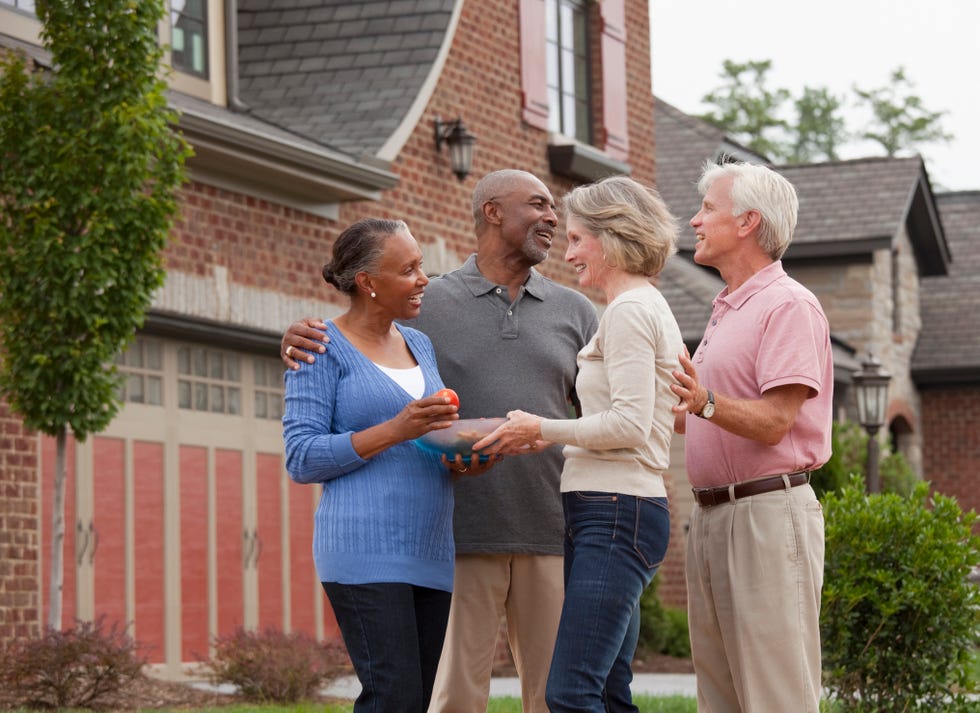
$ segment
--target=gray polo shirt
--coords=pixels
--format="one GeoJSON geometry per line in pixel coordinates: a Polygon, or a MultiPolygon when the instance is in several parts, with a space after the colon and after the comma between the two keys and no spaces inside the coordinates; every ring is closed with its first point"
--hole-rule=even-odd
{"type": "MultiPolygon", "coordinates": [[[[496,285],[484,278],[477,268],[474,254],[459,269],[433,279],[425,289],[420,316],[407,324],[427,333],[433,344],[441,377],[446,385],[459,393],[461,418],[499,417],[516,408],[548,418],[567,418],[574,393],[577,354],[598,328],[595,307],[581,293],[553,282],[534,270],[512,304],[506,286],[496,285]]],[[[562,457],[560,444],[537,454],[507,458],[482,476],[460,478],[456,483],[454,529],[457,553],[562,554],[563,519],[559,491],[562,457]]]]}

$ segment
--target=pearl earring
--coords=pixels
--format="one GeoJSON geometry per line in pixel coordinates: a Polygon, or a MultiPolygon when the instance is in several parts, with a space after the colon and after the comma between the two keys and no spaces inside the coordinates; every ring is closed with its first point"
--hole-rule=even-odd
{"type": "Polygon", "coordinates": [[[376,298],[376,294],[373,290],[370,294],[371,298],[376,298]]]}

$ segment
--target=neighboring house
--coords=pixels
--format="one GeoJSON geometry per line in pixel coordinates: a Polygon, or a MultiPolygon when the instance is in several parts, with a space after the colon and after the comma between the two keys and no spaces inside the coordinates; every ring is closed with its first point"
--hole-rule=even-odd
{"type": "MultiPolygon", "coordinates": [[[[980,362],[980,190],[938,194],[937,202],[950,249],[951,259],[948,276],[926,277],[921,282],[921,299],[922,329],[912,357],[911,376],[919,391],[923,425],[922,475],[936,491],[956,497],[961,507],[980,512],[980,362]]],[[[974,532],[980,532],[979,522],[974,532]]]]}
{"type": "MultiPolygon", "coordinates": [[[[879,358],[891,376],[886,427],[882,434],[936,490],[957,496],[965,509],[980,509],[980,481],[974,476],[980,463],[980,433],[976,400],[980,371],[980,194],[973,192],[934,195],[922,159],[916,158],[875,158],[775,167],[795,185],[801,202],[795,238],[783,259],[787,271],[811,289],[821,301],[829,319],[834,345],[836,418],[857,420],[851,378],[868,352],[879,358]]],[[[657,99],[655,109],[657,185],[674,212],[685,223],[700,207],[696,183],[704,160],[734,159],[765,163],[765,159],[741,147],[722,131],[657,99]]],[[[689,348],[694,349],[710,313],[711,300],[723,286],[716,273],[693,265],[694,234],[690,228],[683,231],[678,252],[659,282],[677,316],[689,348]]],[[[686,492],[686,475],[673,458],[678,498],[686,492]]],[[[682,453],[684,438],[676,438],[674,454],[682,453]]]]}
{"type": "MultiPolygon", "coordinates": [[[[397,3],[325,0],[210,0],[171,6],[160,39],[172,48],[171,104],[181,111],[180,128],[196,150],[166,259],[168,275],[147,322],[119,366],[127,375],[124,409],[105,432],[70,446],[63,623],[100,616],[126,623],[164,675],[180,676],[185,664],[207,656],[212,638],[240,626],[281,628],[334,639],[337,629],[311,565],[310,548],[316,488],[293,485],[284,472],[281,434],[282,388],[278,341],[287,324],[304,315],[331,317],[346,304],[319,276],[333,240],[346,225],[369,214],[405,219],[424,248],[426,269],[436,274],[456,267],[474,250],[470,195],[477,179],[490,170],[514,166],[537,173],[558,197],[577,183],[618,172],[654,181],[653,100],[650,90],[648,3],[644,0],[408,0],[397,3]],[[460,117],[476,139],[471,175],[459,181],[434,140],[436,121],[460,117]]],[[[29,432],[0,402],[0,639],[35,635],[45,623],[53,444],[29,432]]],[[[0,0],[0,50],[25,50],[44,70],[51,69],[29,1],[0,0]]],[[[542,271],[564,284],[576,284],[559,240],[542,271]]],[[[665,569],[662,576],[683,586],[680,572],[665,569]]]]}

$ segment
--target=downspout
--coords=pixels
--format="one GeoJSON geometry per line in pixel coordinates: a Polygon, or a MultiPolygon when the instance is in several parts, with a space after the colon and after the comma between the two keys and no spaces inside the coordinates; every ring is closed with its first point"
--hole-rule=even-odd
{"type": "Polygon", "coordinates": [[[250,111],[250,107],[241,101],[238,95],[239,80],[238,49],[237,9],[237,0],[224,0],[225,58],[227,105],[229,109],[238,112],[246,113],[250,111]]]}

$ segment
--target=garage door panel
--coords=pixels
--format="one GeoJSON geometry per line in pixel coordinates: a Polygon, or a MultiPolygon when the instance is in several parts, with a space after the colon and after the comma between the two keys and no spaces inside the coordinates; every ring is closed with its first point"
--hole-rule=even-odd
{"type": "Polygon", "coordinates": [[[134,544],[134,574],[135,612],[134,635],[143,646],[150,663],[161,663],[165,661],[165,585],[163,573],[165,552],[164,539],[164,444],[138,441],[133,444],[133,464],[135,531],[134,544]]]}
{"type": "Polygon", "coordinates": [[[208,451],[201,447],[181,446],[179,450],[180,534],[180,565],[181,657],[183,661],[192,661],[207,658],[209,649],[208,588],[208,527],[208,451]]]}
{"type": "Polygon", "coordinates": [[[259,545],[252,530],[245,528],[243,520],[243,459],[240,451],[217,450],[215,454],[216,487],[215,496],[217,589],[217,632],[219,636],[231,634],[238,628],[244,626],[244,603],[243,574],[246,557],[250,560],[257,556],[259,545]]]}
{"type": "Polygon", "coordinates": [[[101,437],[93,437],[92,457],[93,489],[93,510],[92,526],[88,534],[93,538],[86,557],[94,569],[94,608],[96,617],[104,616],[107,624],[115,623],[124,627],[128,625],[126,607],[126,502],[125,473],[125,442],[121,439],[101,437]]]}
{"type": "Polygon", "coordinates": [[[271,627],[288,631],[283,604],[283,532],[282,499],[283,479],[282,460],[280,454],[258,453],[256,457],[256,491],[258,536],[261,548],[258,557],[254,559],[258,577],[258,620],[260,629],[271,627]]]}

